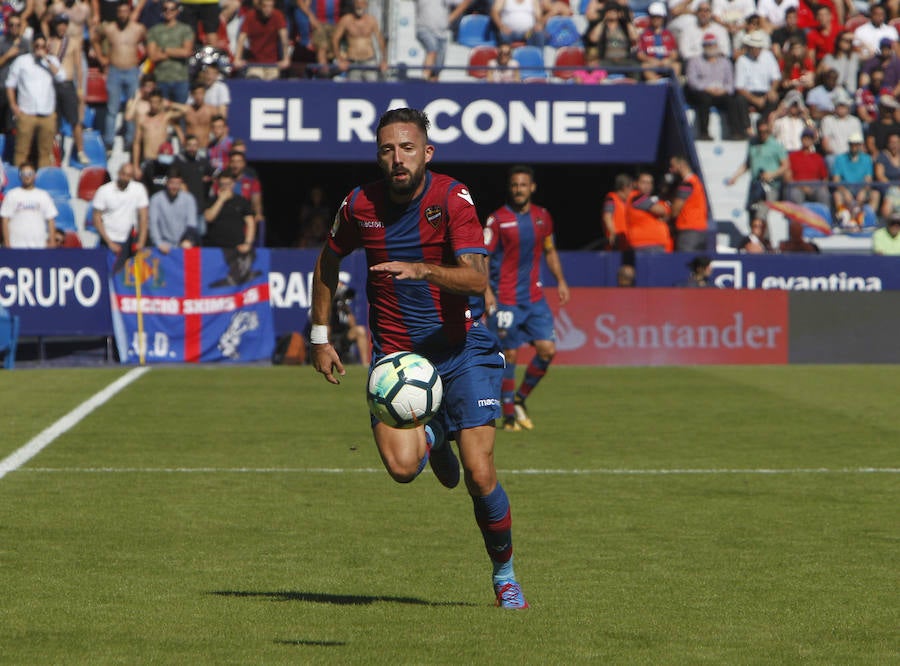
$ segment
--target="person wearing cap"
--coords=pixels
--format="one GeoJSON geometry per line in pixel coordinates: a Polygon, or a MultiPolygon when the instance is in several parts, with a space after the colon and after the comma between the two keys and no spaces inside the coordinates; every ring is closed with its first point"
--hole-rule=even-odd
{"type": "Polygon", "coordinates": [[[734,98],[734,74],[732,62],[720,54],[717,39],[712,33],[707,33],[703,39],[703,55],[688,60],[686,67],[686,81],[684,90],[687,101],[694,107],[696,114],[695,124],[699,140],[710,140],[709,127],[710,108],[717,108],[720,112],[720,117],[726,121],[723,125],[722,140],[741,139],[740,132],[743,127],[734,98]]]}
{"type": "Polygon", "coordinates": [[[759,13],[752,13],[746,19],[744,27],[743,27],[732,35],[733,52],[735,59],[745,52],[744,37],[749,34],[758,31],[762,34],[766,43],[764,48],[771,49],[772,43],[769,35],[766,31],[762,29],[762,22],[759,13]]]}
{"type": "Polygon", "coordinates": [[[886,147],[888,136],[900,133],[900,124],[895,120],[895,115],[900,109],[900,103],[891,94],[882,94],[878,99],[878,118],[876,122],[870,123],[865,136],[865,148],[870,155],[875,156],[886,147]]]}
{"type": "Polygon", "coordinates": [[[670,68],[676,77],[681,75],[681,67],[675,37],[666,27],[667,10],[664,3],[658,0],[649,6],[648,11],[650,18],[650,24],[639,37],[636,56],[644,70],[644,80],[649,81],[654,81],[667,76],[664,72],[655,71],[655,68],[670,68]]]}
{"type": "Polygon", "coordinates": [[[854,49],[853,34],[849,31],[844,30],[838,33],[834,54],[827,54],[820,62],[820,67],[823,71],[831,69],[838,72],[838,86],[850,94],[855,93],[859,77],[860,63],[860,58],[854,49]]]}
{"type": "Polygon", "coordinates": [[[873,254],[888,256],[900,256],[900,212],[894,212],[887,218],[885,226],[876,229],[872,236],[872,248],[873,254]]]}
{"type": "Polygon", "coordinates": [[[725,58],[731,59],[731,37],[727,29],[722,25],[712,20],[712,12],[710,3],[706,0],[699,0],[693,7],[693,12],[677,17],[675,22],[670,22],[669,28],[675,33],[681,58],[685,62],[694,57],[701,57],[703,53],[702,43],[706,35],[710,34],[715,37],[720,55],[725,58]],[[673,26],[678,23],[678,28],[673,26]]]}
{"type": "Polygon", "coordinates": [[[828,186],[829,172],[824,159],[816,150],[816,130],[808,127],[801,131],[801,149],[789,153],[790,172],[786,180],[786,198],[796,203],[815,202],[828,206],[830,202],[828,186]],[[792,183],[804,183],[796,185],[792,183]]]}
{"type": "Polygon", "coordinates": [[[862,57],[867,58],[877,53],[883,40],[888,40],[892,43],[898,41],[900,37],[895,27],[889,24],[886,20],[887,15],[885,6],[879,3],[871,5],[869,12],[869,21],[856,28],[853,33],[854,40],[862,57]]]}
{"type": "Polygon", "coordinates": [[[832,98],[835,92],[838,88],[838,74],[836,70],[826,70],[821,75],[821,80],[820,84],[811,89],[806,96],[806,103],[814,120],[817,122],[821,121],[826,115],[834,112],[834,105],[832,98]]]}
{"type": "Polygon", "coordinates": [[[835,219],[841,226],[850,228],[863,226],[864,213],[863,206],[867,204],[875,211],[879,210],[880,195],[879,190],[871,186],[874,178],[873,160],[870,155],[863,150],[862,136],[858,134],[849,138],[849,151],[837,157],[831,172],[832,183],[841,184],[835,187],[833,192],[835,219]]]}
{"type": "Polygon", "coordinates": [[[832,100],[835,107],[835,113],[824,117],[821,123],[821,132],[822,148],[825,154],[826,163],[832,168],[836,156],[849,151],[849,138],[854,135],[862,136],[863,131],[862,124],[859,118],[851,113],[853,101],[849,94],[842,88],[837,88],[832,96],[832,100]]]}
{"type": "Polygon", "coordinates": [[[779,65],[771,51],[765,48],[766,40],[760,30],[747,35],[744,40],[747,51],[737,59],[735,66],[735,83],[736,97],[740,110],[740,115],[744,129],[749,128],[749,113],[752,108],[765,118],[775,109],[780,98],[779,85],[782,77],[779,65]]]}
{"type": "Polygon", "coordinates": [[[772,134],[785,148],[789,152],[802,149],[801,134],[803,130],[814,125],[808,109],[803,103],[802,96],[798,90],[791,90],[770,117],[772,125],[772,134]]]}

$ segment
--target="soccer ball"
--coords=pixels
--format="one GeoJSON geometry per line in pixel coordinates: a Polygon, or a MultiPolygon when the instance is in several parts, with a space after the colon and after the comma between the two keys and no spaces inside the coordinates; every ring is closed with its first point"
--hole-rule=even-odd
{"type": "Polygon", "coordinates": [[[371,370],[367,385],[367,400],[370,411],[379,421],[396,428],[412,428],[427,423],[440,407],[443,393],[442,381],[434,365],[424,357],[411,352],[402,351],[390,354],[379,360],[371,370]]]}

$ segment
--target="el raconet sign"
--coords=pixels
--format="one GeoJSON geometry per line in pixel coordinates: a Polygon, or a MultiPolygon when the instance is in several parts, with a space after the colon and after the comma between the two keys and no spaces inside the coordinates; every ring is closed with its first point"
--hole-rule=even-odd
{"type": "Polygon", "coordinates": [[[655,161],[667,102],[667,86],[563,86],[551,84],[499,85],[448,83],[436,86],[421,82],[336,84],[328,81],[292,81],[268,82],[237,80],[229,82],[232,99],[229,120],[232,135],[248,140],[248,154],[254,160],[358,162],[375,160],[375,129],[381,114],[390,109],[408,106],[423,109],[432,121],[428,139],[436,146],[436,159],[442,162],[496,162],[523,161],[565,163],[649,163],[655,161]]]}

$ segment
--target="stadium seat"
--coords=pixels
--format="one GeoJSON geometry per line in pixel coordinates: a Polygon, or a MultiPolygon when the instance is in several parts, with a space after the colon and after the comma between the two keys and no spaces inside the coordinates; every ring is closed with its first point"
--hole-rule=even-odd
{"type": "Polygon", "coordinates": [[[108,95],[105,76],[98,68],[89,68],[88,70],[86,91],[84,99],[86,104],[105,104],[108,99],[108,95]]]}
{"type": "Polygon", "coordinates": [[[88,164],[81,164],[77,159],[73,159],[74,155],[70,151],[69,166],[78,169],[82,169],[88,167],[101,167],[105,169],[107,165],[107,158],[106,149],[102,139],[102,135],[99,131],[86,129],[83,134],[84,142],[84,150],[89,160],[88,164]]]}
{"type": "Polygon", "coordinates": [[[77,198],[86,201],[92,201],[97,190],[102,185],[112,180],[106,168],[97,166],[89,166],[82,171],[77,186],[77,198]]]}
{"type": "Polygon", "coordinates": [[[66,231],[64,235],[64,239],[61,247],[68,249],[81,249],[83,246],[77,232],[75,231],[66,231]]]}
{"type": "MultiPolygon", "coordinates": [[[[817,202],[807,202],[803,204],[807,209],[825,219],[829,225],[833,225],[833,221],[831,211],[827,205],[817,202]]],[[[803,234],[804,238],[811,238],[824,237],[827,235],[824,232],[818,229],[804,225],[803,234]]]]}
{"type": "Polygon", "coordinates": [[[18,168],[8,165],[4,165],[7,178],[7,184],[3,191],[7,192],[16,187],[22,186],[18,168]]]}
{"type": "Polygon", "coordinates": [[[552,16],[547,21],[545,27],[546,39],[547,45],[557,48],[565,47],[575,45],[580,43],[580,35],[574,21],[570,17],[560,16],[552,16]]]}
{"type": "Polygon", "coordinates": [[[523,46],[516,48],[513,52],[513,58],[519,62],[520,70],[520,74],[522,81],[527,81],[546,80],[548,76],[544,66],[543,53],[540,48],[532,46],[523,46]]]}
{"type": "Polygon", "coordinates": [[[74,212],[68,201],[60,198],[54,198],[54,203],[57,209],[58,213],[56,220],[56,228],[65,231],[77,231],[77,224],[75,218],[74,212]]]}
{"type": "Polygon", "coordinates": [[[490,61],[496,59],[497,55],[497,47],[483,45],[474,47],[470,52],[468,64],[469,66],[468,72],[469,76],[480,79],[486,78],[488,72],[484,67],[488,65],[490,61]]]}
{"type": "Polygon", "coordinates": [[[63,198],[67,199],[71,196],[67,176],[61,167],[41,167],[37,172],[35,182],[35,186],[41,189],[48,191],[53,198],[63,198]]]}
{"type": "Polygon", "coordinates": [[[484,45],[497,45],[490,17],[479,14],[470,14],[463,16],[460,22],[457,41],[460,45],[472,47],[484,45]]]}
{"type": "Polygon", "coordinates": [[[860,13],[848,18],[843,29],[850,32],[854,32],[857,28],[867,23],[870,19],[864,14],[860,13]]]}
{"type": "Polygon", "coordinates": [[[0,310],[0,355],[4,356],[3,366],[7,369],[13,369],[15,364],[15,357],[19,334],[19,327],[20,321],[18,316],[10,314],[4,310],[0,310]]]}
{"type": "Polygon", "coordinates": [[[584,67],[585,63],[585,53],[582,47],[578,46],[568,46],[558,50],[556,54],[555,63],[554,76],[561,79],[571,79],[574,75],[574,70],[560,69],[566,67],[584,67]]]}
{"type": "Polygon", "coordinates": [[[85,105],[83,121],[83,125],[86,130],[95,128],[93,127],[96,117],[96,113],[93,107],[85,105]]]}

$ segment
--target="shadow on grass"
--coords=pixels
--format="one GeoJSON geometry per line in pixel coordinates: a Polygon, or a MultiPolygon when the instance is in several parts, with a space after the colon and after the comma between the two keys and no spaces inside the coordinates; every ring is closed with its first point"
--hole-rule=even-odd
{"type": "Polygon", "coordinates": [[[303,602],[342,605],[367,605],[381,602],[428,606],[476,606],[472,603],[451,601],[435,602],[413,597],[354,595],[342,595],[323,593],[292,591],[254,591],[220,590],[209,593],[217,596],[247,598],[260,598],[275,601],[299,601],[303,602]]]}

